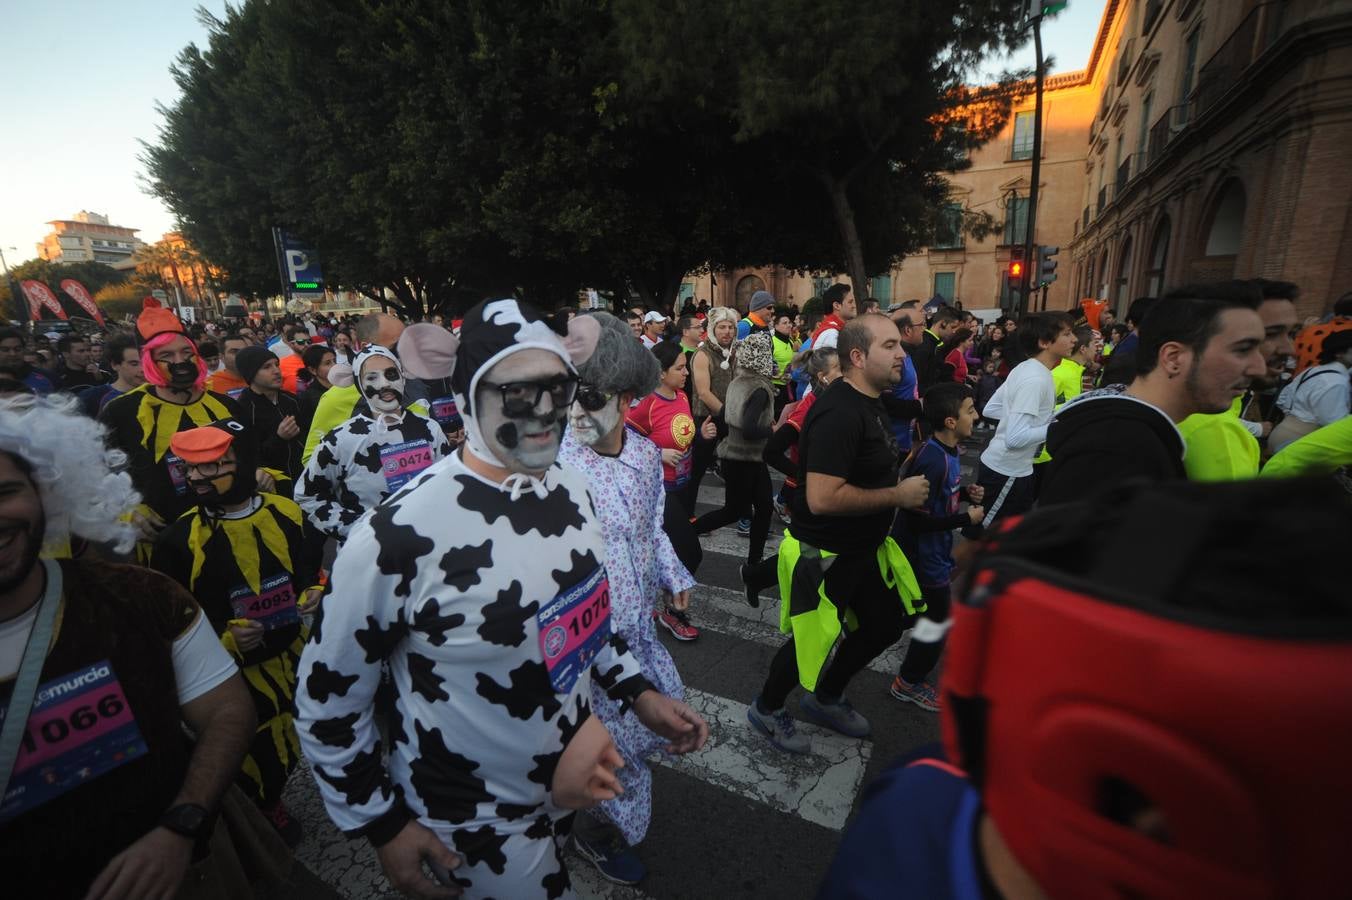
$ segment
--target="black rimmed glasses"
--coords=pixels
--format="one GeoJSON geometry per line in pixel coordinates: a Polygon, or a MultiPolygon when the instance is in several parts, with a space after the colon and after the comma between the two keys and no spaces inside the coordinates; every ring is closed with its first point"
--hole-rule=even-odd
{"type": "Polygon", "coordinates": [[[195,463],[184,463],[187,469],[196,471],[201,476],[207,478],[213,478],[219,474],[225,468],[233,465],[233,461],[229,462],[221,460],[216,461],[195,463]]]}
{"type": "Polygon", "coordinates": [[[555,410],[566,410],[571,404],[579,389],[579,379],[574,375],[562,375],[554,378],[536,381],[521,381],[498,383],[485,380],[480,382],[480,387],[494,389],[499,392],[504,414],[512,418],[527,418],[533,416],[545,394],[549,394],[555,410]]]}

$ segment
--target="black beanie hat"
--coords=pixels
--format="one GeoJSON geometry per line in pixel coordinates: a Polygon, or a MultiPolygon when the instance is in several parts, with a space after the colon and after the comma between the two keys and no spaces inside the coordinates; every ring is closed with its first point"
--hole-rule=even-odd
{"type": "Polygon", "coordinates": [[[246,385],[251,385],[254,378],[259,370],[270,360],[278,360],[277,355],[265,347],[254,345],[250,345],[238,351],[235,358],[235,367],[246,385]]]}

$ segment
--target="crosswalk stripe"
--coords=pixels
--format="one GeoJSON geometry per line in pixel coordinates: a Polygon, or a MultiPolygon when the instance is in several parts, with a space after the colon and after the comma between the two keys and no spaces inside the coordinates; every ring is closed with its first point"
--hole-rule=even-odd
{"type": "Polygon", "coordinates": [[[676,758],[662,757],[661,763],[712,784],[834,830],[843,829],[869,760],[871,742],[847,737],[809,723],[798,723],[798,730],[810,738],[810,754],[798,755],[780,752],[748,724],[746,704],[688,687],[686,699],[704,718],[711,728],[708,743],[700,752],[676,758]]]}
{"type": "MultiPolygon", "coordinates": [[[[700,536],[701,548],[707,553],[714,551],[745,562],[749,542],[749,538],[738,536],[735,525],[731,525],[700,536]]],[[[782,536],[783,527],[781,523],[772,524],[766,543],[764,553],[767,557],[776,553],[782,536]]]]}

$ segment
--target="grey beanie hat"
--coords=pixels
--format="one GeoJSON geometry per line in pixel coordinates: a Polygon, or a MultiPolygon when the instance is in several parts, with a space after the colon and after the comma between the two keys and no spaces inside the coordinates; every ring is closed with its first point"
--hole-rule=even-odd
{"type": "Polygon", "coordinates": [[[661,367],[653,353],[634,337],[631,329],[625,322],[606,312],[594,312],[587,315],[597,320],[601,328],[595,351],[586,362],[578,366],[578,373],[582,381],[608,394],[617,394],[632,391],[636,400],[646,396],[656,388],[661,378],[661,367]]]}
{"type": "Polygon", "coordinates": [[[749,310],[753,312],[764,308],[773,306],[775,302],[773,295],[764,290],[760,290],[753,293],[750,301],[749,310]]]}

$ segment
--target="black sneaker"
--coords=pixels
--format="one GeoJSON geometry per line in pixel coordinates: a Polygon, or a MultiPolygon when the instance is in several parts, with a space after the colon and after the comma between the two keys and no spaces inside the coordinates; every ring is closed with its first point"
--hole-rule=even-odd
{"type": "Polygon", "coordinates": [[[739,575],[744,585],[745,594],[748,604],[753,608],[759,608],[760,602],[759,592],[751,586],[750,582],[751,566],[742,563],[739,567],[739,575]]]}

